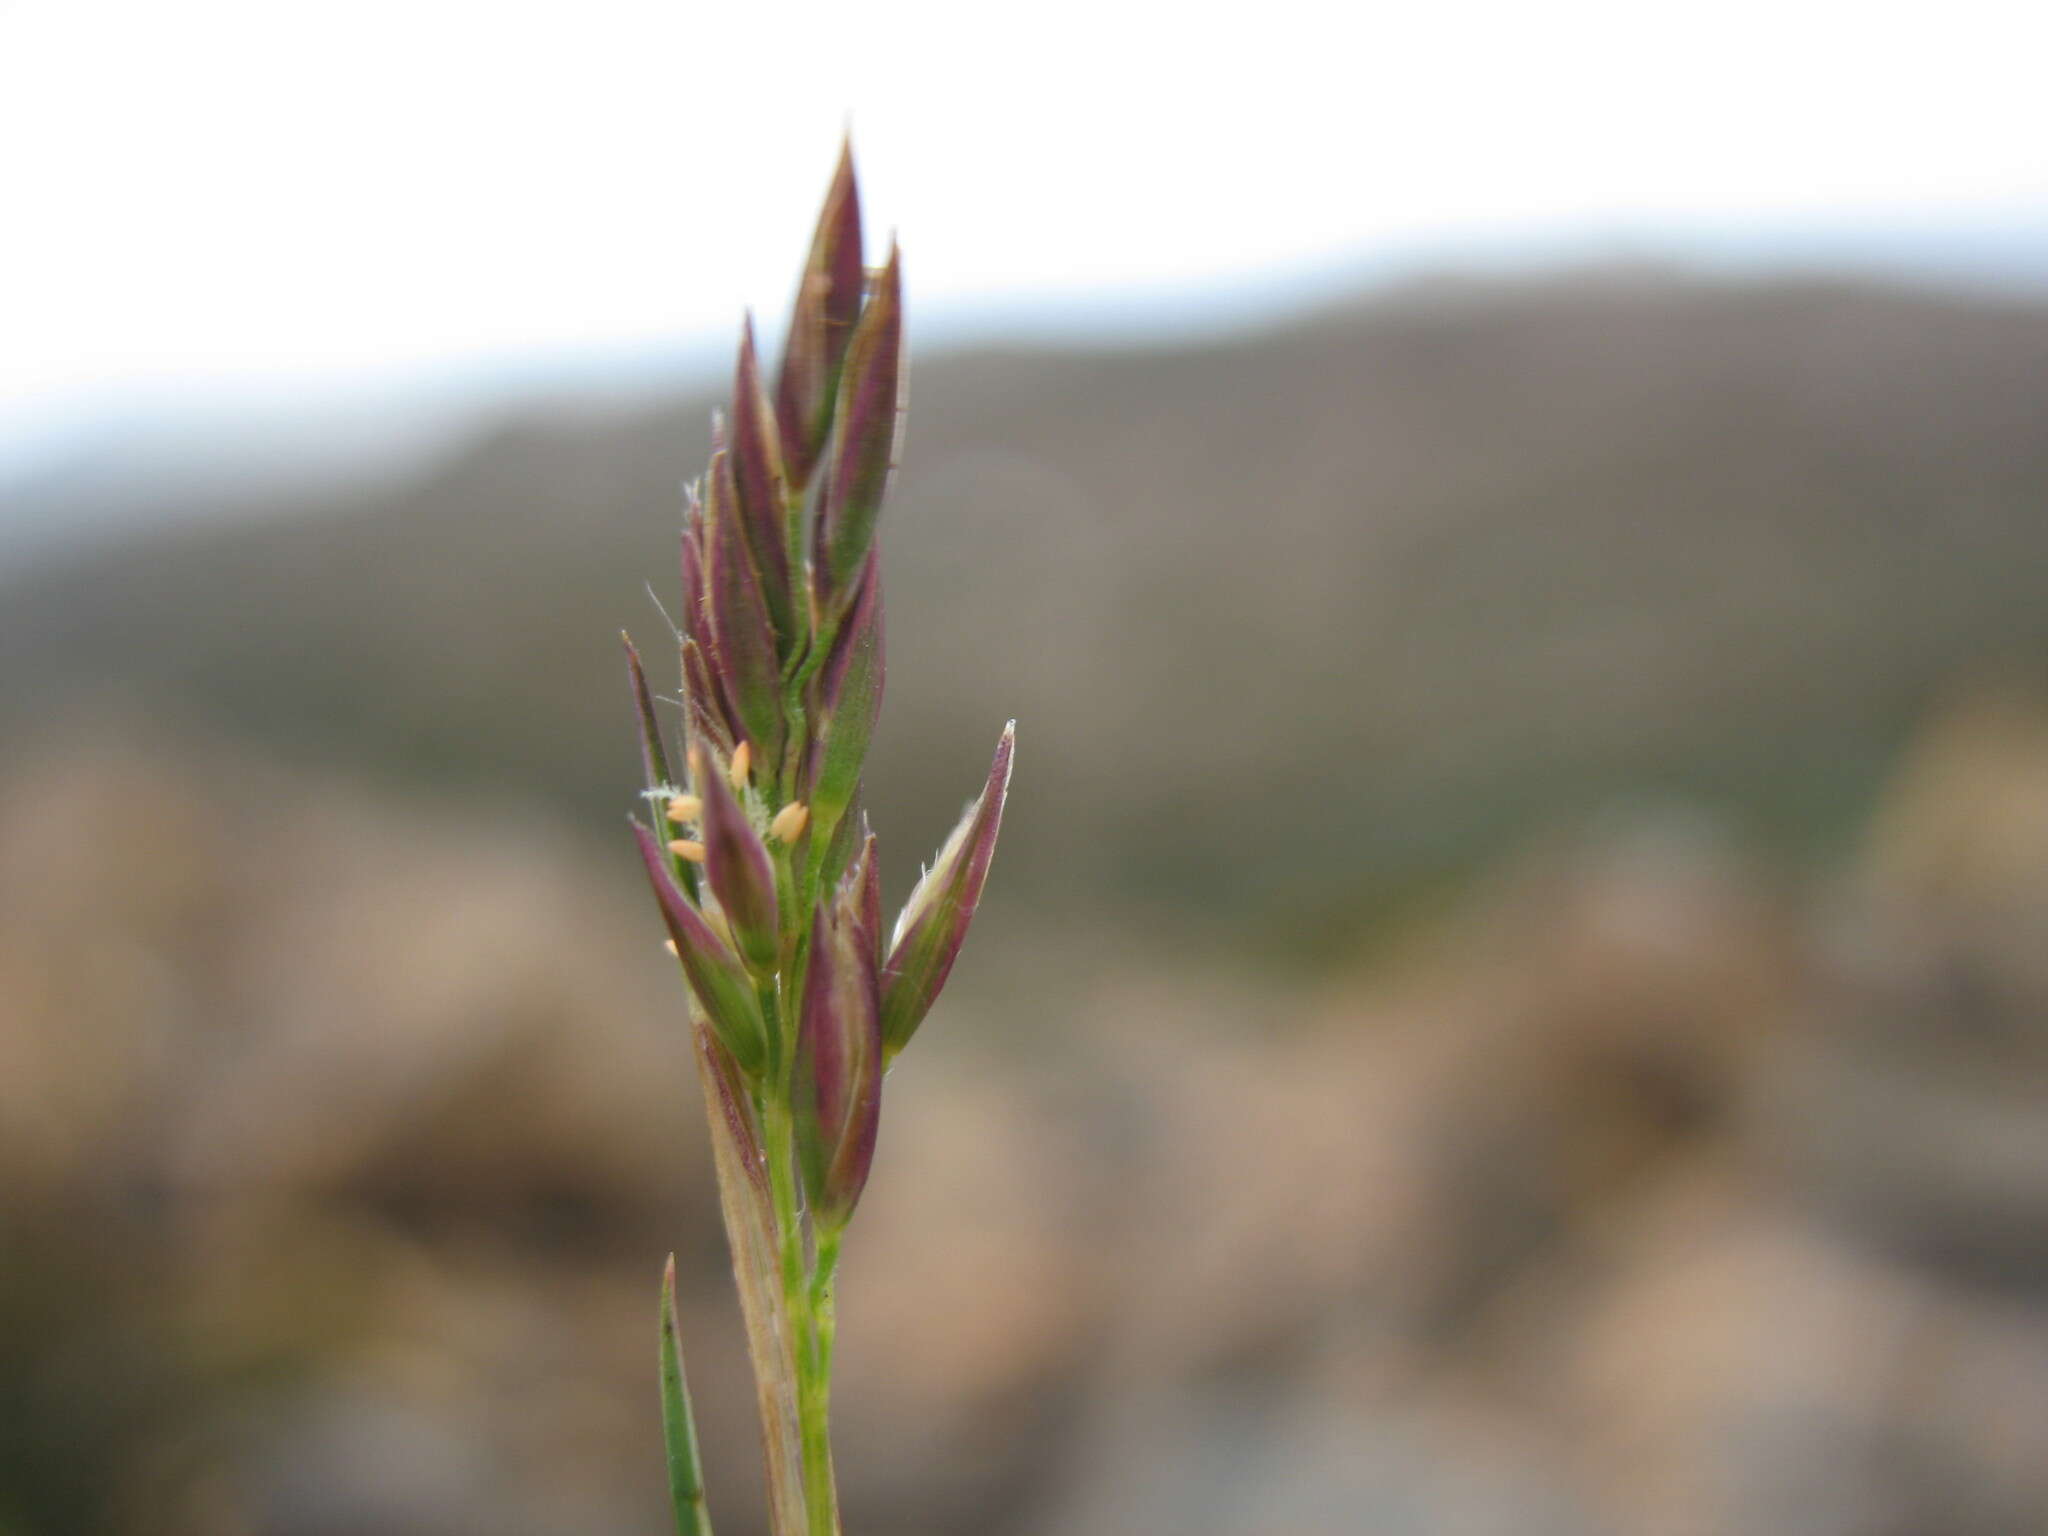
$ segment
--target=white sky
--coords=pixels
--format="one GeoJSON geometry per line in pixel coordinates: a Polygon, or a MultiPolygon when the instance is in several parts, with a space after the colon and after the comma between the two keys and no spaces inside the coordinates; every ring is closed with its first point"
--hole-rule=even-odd
{"type": "Polygon", "coordinates": [[[843,125],[852,124],[874,228],[901,227],[913,304],[1196,284],[1468,227],[1878,211],[1935,216],[2048,201],[2047,9],[2036,0],[1922,5],[1530,0],[1526,3],[1252,4],[796,4],[510,0],[0,0],[0,415],[73,410],[113,389],[375,369],[464,355],[724,331],[747,303],[779,316],[843,125]]]}

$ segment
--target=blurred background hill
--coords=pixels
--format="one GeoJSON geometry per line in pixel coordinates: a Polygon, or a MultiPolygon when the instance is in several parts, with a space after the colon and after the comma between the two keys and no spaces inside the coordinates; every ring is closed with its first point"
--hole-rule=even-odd
{"type": "MultiPolygon", "coordinates": [[[[1026,721],[1036,766],[1005,877],[1048,903],[1139,902],[1173,921],[1226,916],[1249,942],[1321,943],[1374,903],[1495,853],[1531,826],[1629,792],[1705,797],[1793,845],[1840,844],[1918,715],[1972,666],[2030,662],[2048,638],[2048,437],[2038,385],[2048,374],[2048,308],[1831,282],[1713,283],[1659,271],[1605,271],[1524,284],[1442,283],[1321,313],[1278,332],[1148,353],[980,350],[924,363],[886,558],[897,644],[878,779],[882,820],[920,844],[942,831],[1000,717],[1026,721]],[[1231,878],[1217,880],[1214,837],[1227,838],[1231,878]]],[[[710,394],[638,407],[516,410],[400,483],[363,492],[303,486],[280,515],[205,522],[203,503],[161,514],[175,532],[123,537],[14,583],[0,612],[0,723],[12,734],[84,706],[139,721],[202,722],[251,746],[453,796],[525,795],[592,829],[610,826],[627,757],[609,677],[622,620],[651,642],[666,626],[642,588],[666,583],[682,479],[704,455],[710,394]]]]}

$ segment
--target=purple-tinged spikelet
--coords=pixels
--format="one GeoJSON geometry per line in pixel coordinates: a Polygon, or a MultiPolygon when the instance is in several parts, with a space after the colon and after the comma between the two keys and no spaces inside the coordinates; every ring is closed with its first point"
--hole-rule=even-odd
{"type": "Polygon", "coordinates": [[[743,1071],[757,1074],[766,1062],[767,1044],[764,1024],[754,999],[752,984],[743,966],[675,882],[667,859],[650,830],[636,822],[633,829],[652,888],[682,968],[712,1029],[743,1071]]]}
{"type": "Polygon", "coordinates": [[[780,434],[774,411],[761,381],[750,317],[743,329],[734,383],[731,458],[740,519],[759,580],[770,623],[785,657],[801,637],[794,605],[787,523],[789,503],[780,434]]]}
{"type": "Polygon", "coordinates": [[[839,901],[821,903],[814,920],[798,1044],[796,1114],[805,1167],[805,1179],[816,1218],[831,1227],[843,1226],[859,1200],[871,1167],[879,1119],[883,1065],[874,941],[859,919],[854,892],[844,890],[839,901]]]}
{"type": "Polygon", "coordinates": [[[710,663],[704,650],[695,638],[685,638],[681,647],[683,698],[688,734],[692,739],[712,742],[720,752],[729,756],[735,744],[728,716],[710,663]]]}
{"type": "Polygon", "coordinates": [[[651,693],[639,653],[630,638],[622,630],[621,637],[627,657],[629,684],[635,703],[644,779],[649,788],[670,784],[672,780],[651,693]]]}
{"type": "Polygon", "coordinates": [[[882,976],[884,1040],[890,1057],[901,1051],[923,1020],[947,980],[977,908],[999,832],[1013,757],[1014,721],[1002,733],[983,792],[967,811],[911,894],[896,922],[882,976]]]}
{"type": "Polygon", "coordinates": [[[849,146],[843,148],[798,288],[776,393],[791,486],[800,489],[808,483],[830,430],[832,403],[838,375],[861,306],[864,278],[861,209],[849,146]]]}
{"type": "Polygon", "coordinates": [[[701,800],[705,873],[744,961],[759,977],[773,974],[778,954],[778,908],[774,870],[768,851],[727,781],[728,769],[700,747],[692,746],[690,756],[691,782],[701,800]]]}
{"type": "Polygon", "coordinates": [[[818,730],[811,753],[810,796],[816,823],[828,833],[855,800],[861,771],[881,704],[885,666],[879,551],[870,551],[851,607],[840,624],[828,656],[813,682],[811,708],[818,730]]]}
{"type": "Polygon", "coordinates": [[[814,532],[813,581],[821,614],[836,615],[853,599],[855,581],[872,545],[876,523],[898,453],[907,376],[903,367],[900,258],[893,249],[860,316],[841,374],[818,516],[814,532]]]}
{"type": "Polygon", "coordinates": [[[705,508],[706,577],[710,630],[716,641],[714,660],[719,686],[731,710],[735,735],[754,742],[771,768],[780,762],[784,733],[777,638],[747,540],[730,453],[714,454],[707,476],[705,508]]]}

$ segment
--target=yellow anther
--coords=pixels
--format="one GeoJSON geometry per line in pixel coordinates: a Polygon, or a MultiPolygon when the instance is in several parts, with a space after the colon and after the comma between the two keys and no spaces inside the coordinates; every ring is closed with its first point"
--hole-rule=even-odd
{"type": "Polygon", "coordinates": [[[749,742],[741,741],[736,748],[731,759],[729,769],[729,778],[734,790],[743,789],[748,781],[751,767],[751,748],[749,742]]]}
{"type": "Polygon", "coordinates": [[[802,834],[809,820],[808,806],[801,802],[793,802],[784,806],[771,821],[769,830],[773,836],[785,844],[793,844],[802,834]]]}
{"type": "Polygon", "coordinates": [[[700,821],[702,810],[702,802],[700,797],[688,793],[672,797],[667,803],[666,814],[670,821],[679,824],[694,823],[700,821]]]}
{"type": "Polygon", "coordinates": [[[679,952],[675,941],[672,937],[663,941],[664,948],[673,956],[679,957],[679,952]]]}
{"type": "Polygon", "coordinates": [[[670,841],[667,846],[671,853],[687,862],[702,863],[705,859],[705,847],[701,841],[689,839],[676,839],[670,841]]]}

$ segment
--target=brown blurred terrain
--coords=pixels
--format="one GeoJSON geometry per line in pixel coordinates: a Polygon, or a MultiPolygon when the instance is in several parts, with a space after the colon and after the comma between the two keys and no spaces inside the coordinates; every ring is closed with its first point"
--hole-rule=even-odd
{"type": "MultiPolygon", "coordinates": [[[[1812,282],[1733,286],[1615,272],[1526,287],[1423,287],[1268,335],[1150,354],[982,353],[924,361],[889,522],[890,693],[869,781],[894,891],[950,824],[1004,718],[1021,721],[1013,817],[971,953],[889,1090],[881,1152],[844,1278],[839,1441],[850,1531],[1095,1533],[2008,1533],[2048,1526],[2048,308],[1812,282]]],[[[554,412],[508,421],[398,492],[310,494],[266,521],[178,527],[22,573],[0,596],[0,1536],[650,1532],[665,1520],[653,1409],[653,1282],[674,1247],[721,1531],[760,1529],[747,1389],[673,978],[616,826],[636,781],[614,635],[661,635],[680,480],[702,462],[706,399],[635,415],[554,412]]]]}

